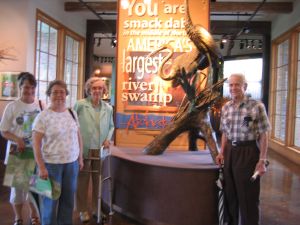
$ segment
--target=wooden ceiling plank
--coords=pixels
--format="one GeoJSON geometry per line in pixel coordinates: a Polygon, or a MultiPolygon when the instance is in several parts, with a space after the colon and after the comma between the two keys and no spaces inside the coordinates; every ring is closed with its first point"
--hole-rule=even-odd
{"type": "MultiPolygon", "coordinates": [[[[251,2],[212,2],[210,6],[211,13],[212,12],[238,12],[242,13],[249,12],[254,12],[258,7],[260,3],[259,2],[255,3],[251,2]]],[[[291,2],[267,2],[262,5],[262,6],[259,11],[259,12],[270,13],[291,13],[293,9],[293,3],[291,2]]]]}
{"type": "MultiPolygon", "coordinates": [[[[243,13],[247,12],[250,13],[256,10],[260,3],[258,2],[210,2],[210,9],[211,13],[230,12],[236,12],[243,13]]],[[[293,2],[267,2],[260,8],[259,12],[270,13],[291,13],[293,9],[293,2]]],[[[117,7],[117,2],[85,2],[96,11],[116,11],[117,7]]],[[[86,11],[88,10],[82,3],[78,2],[65,2],[64,7],[65,11],[86,11]]]]}
{"type": "MultiPolygon", "coordinates": [[[[116,11],[117,7],[117,3],[115,2],[85,2],[96,11],[116,11]]],[[[86,6],[79,2],[65,2],[64,6],[64,10],[67,11],[86,11],[88,10],[86,6]]]]}
{"type": "MultiPolygon", "coordinates": [[[[236,34],[243,28],[245,27],[245,22],[241,21],[237,22],[238,21],[211,21],[210,26],[210,32],[214,34],[214,35],[218,35],[229,34],[229,35],[236,34]]],[[[271,22],[257,21],[252,21],[247,25],[250,30],[250,32],[246,35],[263,35],[270,34],[271,28],[271,22]]]]}

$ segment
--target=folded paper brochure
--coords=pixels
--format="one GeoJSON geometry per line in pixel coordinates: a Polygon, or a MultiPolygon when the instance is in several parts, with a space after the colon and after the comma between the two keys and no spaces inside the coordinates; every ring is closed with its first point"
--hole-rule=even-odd
{"type": "Polygon", "coordinates": [[[42,179],[37,175],[32,175],[30,179],[29,186],[29,190],[40,195],[45,196],[47,197],[55,200],[59,198],[61,192],[61,188],[59,183],[50,178],[46,179],[47,180],[42,179]]]}

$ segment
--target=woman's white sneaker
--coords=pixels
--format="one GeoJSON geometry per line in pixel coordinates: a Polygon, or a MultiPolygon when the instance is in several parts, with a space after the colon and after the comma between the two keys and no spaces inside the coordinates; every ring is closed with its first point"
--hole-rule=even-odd
{"type": "Polygon", "coordinates": [[[90,217],[87,211],[83,212],[80,212],[80,218],[81,222],[85,223],[88,222],[89,222],[90,218],[90,217]]]}

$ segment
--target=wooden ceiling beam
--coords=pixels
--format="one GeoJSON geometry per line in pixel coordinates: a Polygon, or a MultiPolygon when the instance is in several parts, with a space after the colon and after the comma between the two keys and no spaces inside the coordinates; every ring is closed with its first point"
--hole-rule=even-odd
{"type": "MultiPolygon", "coordinates": [[[[85,2],[96,11],[116,11],[117,9],[117,2],[85,2]]],[[[65,2],[64,5],[64,10],[67,11],[71,12],[78,11],[88,11],[89,9],[79,2],[65,2]]]]}
{"type": "MultiPolygon", "coordinates": [[[[259,2],[213,2],[210,4],[210,8],[211,12],[232,12],[247,13],[245,12],[251,13],[255,11],[261,3],[259,2]]],[[[265,2],[259,10],[259,12],[268,13],[291,13],[293,10],[293,3],[291,2],[265,2]]]]}
{"type": "MultiPolygon", "coordinates": [[[[257,8],[261,2],[210,2],[210,9],[211,13],[221,13],[227,12],[250,13],[254,12],[257,8]]],[[[269,13],[291,13],[293,9],[293,2],[265,2],[258,12],[269,13]]],[[[117,2],[85,2],[96,11],[116,11],[117,7],[117,2]]],[[[84,11],[88,10],[82,3],[78,2],[65,2],[64,7],[65,11],[84,11]]]]}
{"type": "MultiPolygon", "coordinates": [[[[237,22],[238,21],[211,21],[210,26],[210,32],[215,35],[221,35],[226,34],[230,35],[233,34],[237,34],[241,29],[245,28],[245,22],[241,21],[237,22]]],[[[249,28],[249,33],[246,35],[269,35],[271,31],[271,22],[257,21],[252,21],[248,23],[247,24],[247,28],[249,28]]]]}

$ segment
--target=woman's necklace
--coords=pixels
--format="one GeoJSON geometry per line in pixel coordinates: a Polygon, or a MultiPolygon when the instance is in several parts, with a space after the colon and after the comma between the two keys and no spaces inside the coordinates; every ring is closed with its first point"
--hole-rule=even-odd
{"type": "Polygon", "coordinates": [[[92,101],[92,107],[94,108],[98,108],[100,104],[100,102],[98,101],[92,101]]]}

